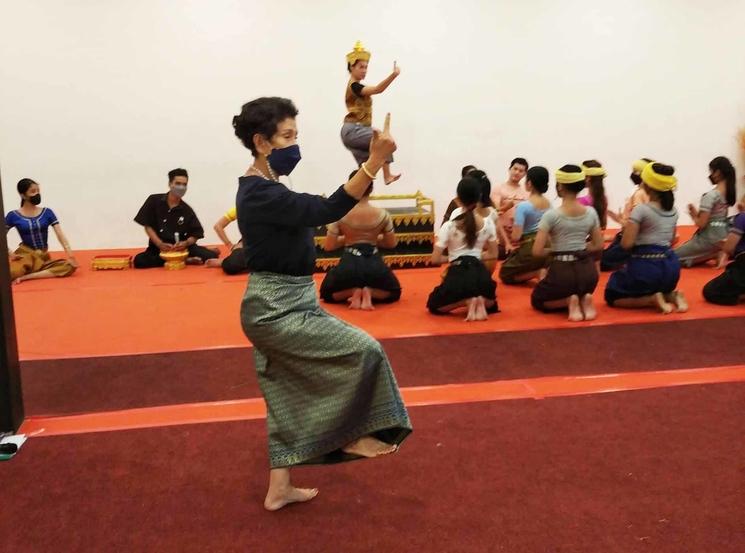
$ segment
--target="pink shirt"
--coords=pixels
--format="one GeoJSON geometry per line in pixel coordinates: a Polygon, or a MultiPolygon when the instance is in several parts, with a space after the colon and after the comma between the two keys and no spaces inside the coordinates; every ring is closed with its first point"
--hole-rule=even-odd
{"type": "Polygon", "coordinates": [[[503,227],[507,230],[511,229],[513,225],[516,204],[529,198],[528,192],[521,186],[515,187],[507,183],[503,183],[498,187],[496,191],[492,193],[492,200],[498,210],[502,200],[511,200],[515,202],[514,206],[500,215],[499,220],[503,227]]]}

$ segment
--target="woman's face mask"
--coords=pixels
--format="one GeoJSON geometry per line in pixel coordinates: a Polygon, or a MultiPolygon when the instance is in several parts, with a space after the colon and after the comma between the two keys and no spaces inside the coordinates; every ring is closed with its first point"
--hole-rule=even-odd
{"type": "Polygon", "coordinates": [[[36,194],[28,197],[27,199],[31,204],[36,206],[40,204],[41,202],[41,197],[40,192],[36,194]]]}
{"type": "Polygon", "coordinates": [[[302,158],[299,146],[295,144],[287,147],[273,150],[267,158],[267,160],[272,169],[279,175],[290,175],[302,158]]]}

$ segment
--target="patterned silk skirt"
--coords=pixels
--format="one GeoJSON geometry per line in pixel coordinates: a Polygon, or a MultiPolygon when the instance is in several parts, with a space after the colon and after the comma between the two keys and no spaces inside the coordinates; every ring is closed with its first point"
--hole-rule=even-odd
{"type": "Polygon", "coordinates": [[[303,464],[329,463],[352,460],[358,457],[343,453],[340,448],[359,438],[369,435],[390,444],[400,444],[412,430],[392,369],[380,344],[366,333],[330,315],[320,308],[313,280],[311,276],[291,276],[265,272],[251,273],[241,307],[241,321],[244,332],[253,344],[258,379],[267,407],[267,417],[270,466],[274,468],[303,464]]]}

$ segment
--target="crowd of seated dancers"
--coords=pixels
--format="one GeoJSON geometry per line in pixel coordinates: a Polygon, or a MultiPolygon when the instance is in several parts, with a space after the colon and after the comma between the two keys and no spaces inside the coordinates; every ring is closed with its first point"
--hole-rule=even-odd
{"type": "MultiPolygon", "coordinates": [[[[736,169],[727,158],[719,156],[708,164],[712,188],[703,195],[698,208],[689,203],[687,211],[697,228],[690,241],[675,245],[678,216],[674,196],[677,183],[673,166],[642,157],[631,165],[634,190],[619,213],[609,209],[604,187],[605,170],[596,159],[562,166],[554,175],[560,203],[554,208],[547,196],[550,174],[543,166],[530,167],[524,157],[512,160],[507,181],[493,190],[487,174],[471,165],[463,168],[455,197],[448,207],[436,236],[431,261],[433,265],[447,264],[440,282],[430,294],[426,305],[431,313],[443,315],[461,309],[469,321],[485,320],[489,313],[499,312],[494,272],[505,285],[518,285],[532,281],[531,305],[541,311],[567,310],[569,321],[592,320],[598,315],[592,297],[598,282],[598,271],[612,271],[603,295],[609,306],[631,308],[652,307],[663,313],[687,311],[687,300],[677,287],[682,269],[714,260],[723,271],[703,287],[703,297],[713,304],[734,305],[745,300],[745,196],[737,205],[737,214],[729,218],[729,208],[736,204],[736,169]],[[620,224],[621,229],[606,248],[603,233],[609,218],[620,224]]],[[[401,285],[377,248],[395,248],[396,237],[390,214],[369,202],[372,183],[365,196],[342,220],[328,226],[323,249],[332,251],[343,248],[339,264],[326,274],[319,293],[326,303],[348,303],[351,309],[374,310],[374,303],[395,302],[401,297],[401,285]]],[[[134,268],[163,267],[161,252],[188,250],[187,263],[218,267],[229,274],[248,272],[241,242],[232,243],[224,229],[237,218],[233,207],[213,227],[230,254],[219,260],[219,249],[197,245],[205,233],[193,209],[182,199],[188,188],[188,172],[180,168],[168,173],[168,192],[148,196],[135,218],[149,237],[147,249],[133,257],[134,268]]],[[[40,185],[27,177],[17,184],[21,207],[6,214],[6,229],[17,228],[22,243],[9,256],[11,278],[16,284],[25,280],[70,276],[79,265],[52,209],[41,206],[40,185]],[[48,227],[53,228],[67,259],[52,259],[48,252],[48,227]]]]}

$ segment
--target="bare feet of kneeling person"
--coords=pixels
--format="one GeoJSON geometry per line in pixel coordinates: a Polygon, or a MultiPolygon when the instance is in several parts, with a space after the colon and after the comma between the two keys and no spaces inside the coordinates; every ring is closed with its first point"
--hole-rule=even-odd
{"type": "Polygon", "coordinates": [[[665,296],[665,300],[669,302],[674,304],[677,312],[682,313],[687,312],[689,308],[687,301],[683,293],[679,291],[673,291],[673,292],[665,296]]]}
{"type": "Polygon", "coordinates": [[[388,444],[370,436],[365,436],[354,441],[342,448],[343,452],[368,458],[373,458],[393,453],[399,448],[395,445],[388,444]]]}
{"type": "Polygon", "coordinates": [[[297,488],[291,486],[287,487],[279,487],[276,489],[270,489],[265,499],[264,504],[265,509],[272,511],[276,511],[291,503],[301,502],[305,502],[314,498],[320,491],[316,488],[309,489],[307,488],[297,488]]]}
{"type": "Polygon", "coordinates": [[[580,300],[577,295],[573,295],[569,297],[568,306],[568,320],[572,322],[578,322],[583,320],[584,318],[580,304],[580,300]]]}
{"type": "Polygon", "coordinates": [[[370,288],[364,287],[361,292],[361,297],[360,308],[363,310],[374,310],[375,308],[372,302],[372,296],[370,288]]]}
{"type": "Polygon", "coordinates": [[[597,312],[593,302],[593,295],[588,293],[584,295],[581,301],[581,308],[583,312],[585,321],[594,320],[597,316],[597,312]]]}
{"type": "Polygon", "coordinates": [[[348,300],[350,309],[357,309],[357,310],[361,309],[362,299],[362,289],[356,288],[352,295],[348,300]]]}
{"type": "Polygon", "coordinates": [[[193,256],[192,257],[188,257],[184,262],[188,265],[200,265],[204,264],[204,262],[201,257],[193,256]]]}
{"type": "Polygon", "coordinates": [[[665,296],[660,292],[659,292],[655,294],[654,293],[653,298],[654,304],[657,306],[661,313],[665,314],[669,314],[673,312],[674,306],[666,301],[665,296]]]}
{"type": "Polygon", "coordinates": [[[473,297],[466,300],[467,310],[467,314],[465,320],[466,322],[477,321],[478,302],[477,298],[473,297]]]}
{"type": "Polygon", "coordinates": [[[215,258],[211,258],[213,259],[209,259],[203,264],[207,267],[213,268],[217,268],[221,267],[222,263],[222,260],[215,258]]]}

